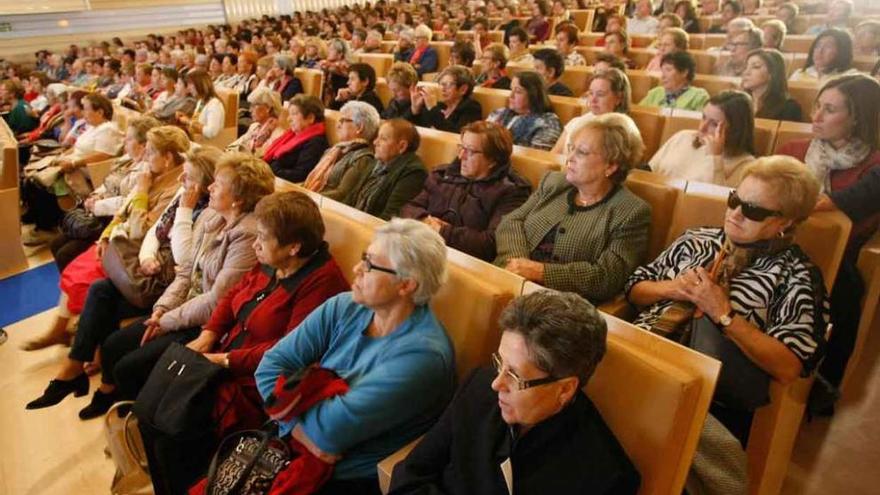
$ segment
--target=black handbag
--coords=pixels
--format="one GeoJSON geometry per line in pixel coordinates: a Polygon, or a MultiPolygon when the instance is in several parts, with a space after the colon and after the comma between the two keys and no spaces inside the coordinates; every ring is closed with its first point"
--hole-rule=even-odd
{"type": "Polygon", "coordinates": [[[98,238],[108,223],[100,218],[93,215],[83,208],[75,208],[65,214],[61,222],[61,230],[65,237],[69,239],[93,240],[98,238]]]}
{"type": "Polygon", "coordinates": [[[151,372],[144,387],[140,391],[132,408],[140,421],[145,422],[162,433],[173,436],[203,425],[205,418],[209,418],[214,402],[213,396],[215,387],[223,368],[211,362],[202,355],[177,342],[171,344],[161,356],[151,372]]]}
{"type": "Polygon", "coordinates": [[[290,464],[291,455],[288,445],[277,437],[278,425],[273,420],[265,430],[247,430],[229,435],[221,443],[211,462],[207,476],[206,495],[262,495],[268,493],[277,475],[290,464]]]}
{"type": "Polygon", "coordinates": [[[770,402],[769,393],[770,375],[760,368],[730,339],[707,317],[703,316],[692,320],[688,347],[718,360],[722,363],[713,399],[720,405],[741,410],[752,411],[770,402]]]}

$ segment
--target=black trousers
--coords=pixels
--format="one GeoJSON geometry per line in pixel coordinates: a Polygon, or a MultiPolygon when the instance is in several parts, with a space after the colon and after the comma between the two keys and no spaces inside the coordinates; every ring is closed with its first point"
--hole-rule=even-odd
{"type": "Polygon", "coordinates": [[[203,429],[173,436],[165,434],[142,421],[138,424],[142,437],[155,495],[183,495],[187,493],[188,488],[206,474],[213,454],[218,446],[214,431],[210,427],[210,417],[201,423],[207,426],[203,429]]]}
{"type": "Polygon", "coordinates": [[[110,335],[104,342],[101,348],[102,372],[102,382],[116,386],[122,400],[134,400],[139,392],[146,382],[154,366],[164,352],[173,342],[186,343],[196,338],[202,330],[198,327],[170,332],[155,338],[141,346],[140,342],[146,330],[144,323],[144,318],[110,335]]]}
{"type": "Polygon", "coordinates": [[[34,223],[37,230],[50,230],[57,227],[60,223],[64,213],[58,204],[56,195],[44,188],[39,184],[29,179],[25,179],[22,184],[21,191],[21,200],[27,207],[27,212],[22,218],[23,223],[34,223]]]}
{"type": "Polygon", "coordinates": [[[81,254],[90,248],[98,238],[86,239],[72,239],[68,238],[62,233],[57,236],[51,241],[49,245],[59,271],[62,272],[66,266],[81,254]]]}
{"type": "Polygon", "coordinates": [[[858,270],[854,257],[845,258],[841,263],[837,277],[831,293],[831,320],[833,327],[826,354],[819,370],[820,374],[835,386],[839,386],[843,378],[848,360],[853,351],[856,339],[861,312],[861,305],[865,289],[864,283],[858,270]]]}
{"type": "Polygon", "coordinates": [[[70,359],[86,362],[91,361],[94,357],[95,352],[105,339],[117,330],[122,319],[143,315],[145,311],[130,304],[122,295],[109,279],[100,279],[92,284],[89,288],[84,306],[81,313],[76,333],[69,354],[70,359]]]}

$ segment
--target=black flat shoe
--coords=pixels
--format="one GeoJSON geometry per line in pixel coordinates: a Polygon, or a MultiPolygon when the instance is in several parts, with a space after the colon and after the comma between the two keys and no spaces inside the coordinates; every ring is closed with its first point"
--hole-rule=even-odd
{"type": "Polygon", "coordinates": [[[91,419],[105,415],[110,408],[117,400],[117,394],[115,392],[104,393],[99,390],[96,390],[89,405],[79,411],[79,415],[80,419],[85,420],[91,419]]]}
{"type": "Polygon", "coordinates": [[[57,404],[72,392],[76,398],[87,394],[89,389],[89,380],[86,374],[82,373],[73,379],[69,380],[63,380],[55,379],[51,381],[42,396],[27,404],[26,409],[30,410],[39,409],[52,406],[57,404]]]}

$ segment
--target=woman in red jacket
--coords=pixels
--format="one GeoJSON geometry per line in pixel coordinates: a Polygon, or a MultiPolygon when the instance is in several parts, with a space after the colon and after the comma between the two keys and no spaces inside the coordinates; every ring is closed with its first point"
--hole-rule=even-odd
{"type": "MultiPolygon", "coordinates": [[[[812,116],[813,139],[788,142],[778,150],[780,154],[790,155],[804,162],[822,183],[824,194],[839,193],[853,186],[873,169],[880,166],[880,83],[866,75],[844,75],[830,80],[822,88],[817,97],[812,116]]],[[[859,250],[880,225],[880,214],[854,220],[852,231],[831,295],[831,320],[834,325],[825,359],[819,371],[821,376],[810,403],[814,413],[831,413],[836,394],[835,389],[840,383],[855,342],[864,286],[856,266],[859,250]]]]}
{"type": "Polygon", "coordinates": [[[311,311],[336,294],[349,290],[349,285],[324,242],[324,225],[317,205],[303,193],[293,191],[268,195],[258,203],[254,212],[257,219],[257,236],[254,247],[259,263],[220,300],[200,335],[187,346],[228,370],[220,384],[213,409],[213,418],[205,418],[202,431],[187,431],[179,437],[166,436],[145,425],[141,426],[156,494],[180,493],[204,473],[216,440],[234,431],[259,427],[268,419],[263,411],[263,402],[255,386],[254,373],[264,353],[286,334],[295,330],[311,311]]]}

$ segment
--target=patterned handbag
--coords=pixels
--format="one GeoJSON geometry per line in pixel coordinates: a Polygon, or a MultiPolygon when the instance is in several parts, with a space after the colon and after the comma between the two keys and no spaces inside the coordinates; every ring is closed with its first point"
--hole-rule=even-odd
{"type": "Polygon", "coordinates": [[[211,462],[207,477],[206,495],[264,495],[268,493],[277,475],[290,464],[291,454],[286,443],[277,437],[277,423],[270,421],[268,430],[247,430],[227,436],[221,443],[211,462]]]}

